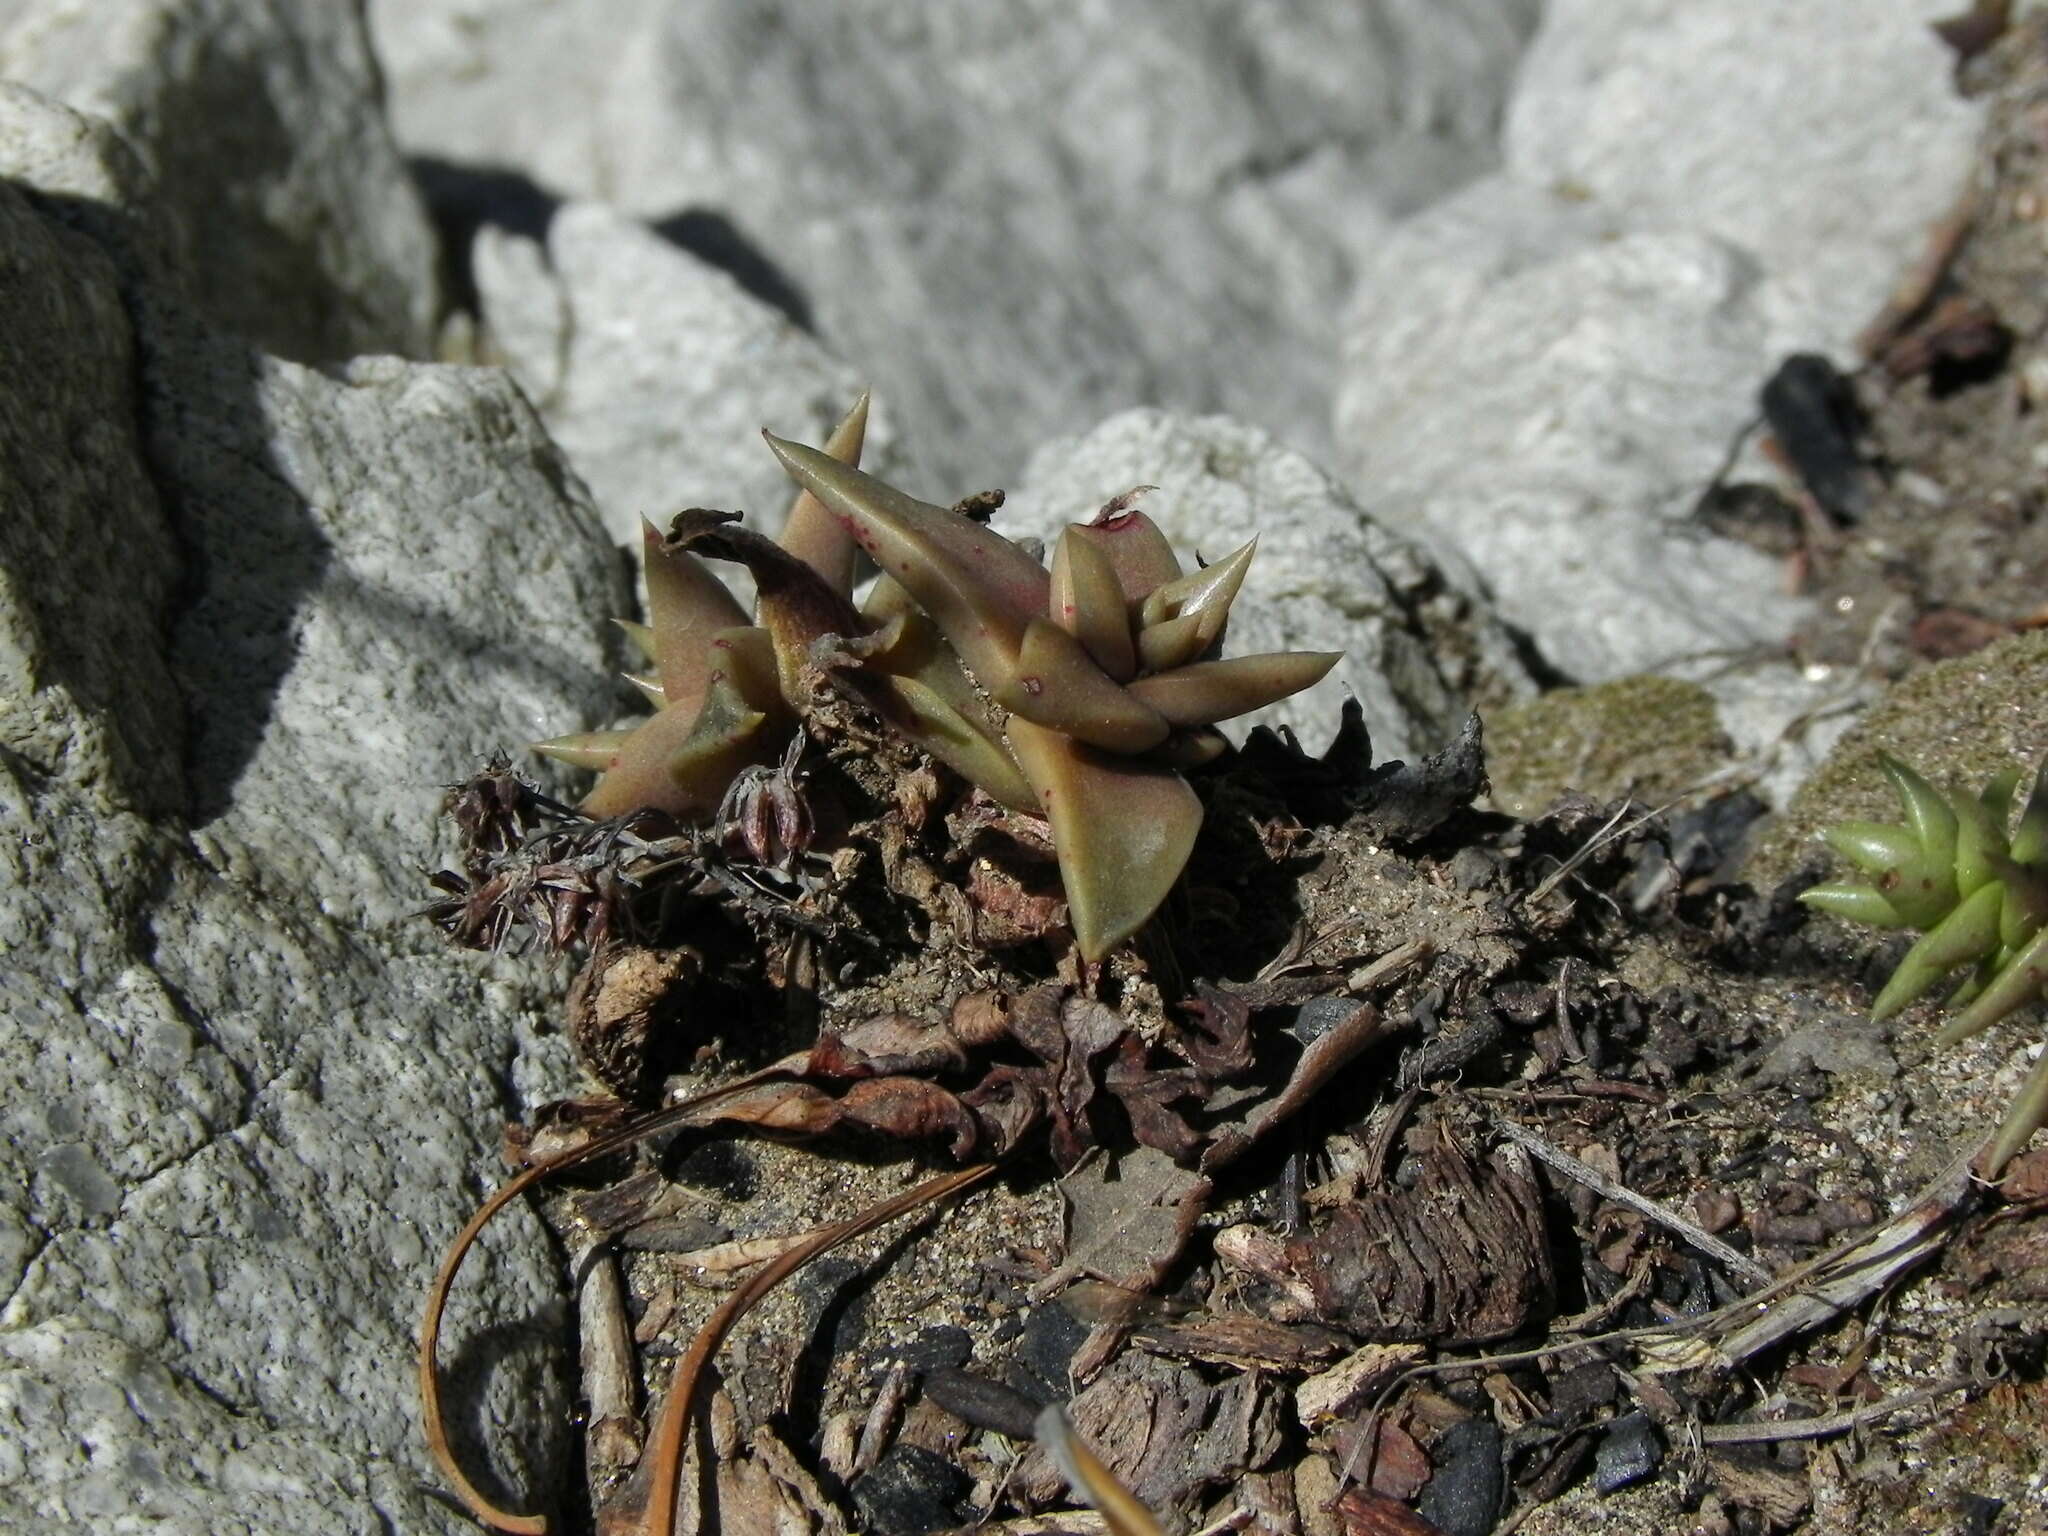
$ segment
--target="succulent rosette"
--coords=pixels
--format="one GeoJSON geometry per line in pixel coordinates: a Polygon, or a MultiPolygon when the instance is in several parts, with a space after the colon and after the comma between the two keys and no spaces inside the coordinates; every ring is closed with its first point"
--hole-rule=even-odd
{"type": "MultiPolygon", "coordinates": [[[[2048,759],[2044,759],[2016,825],[2010,809],[2020,776],[2015,770],[2000,774],[1976,795],[1942,792],[1906,764],[1884,754],[1879,763],[1900,796],[1906,819],[1901,824],[1849,821],[1824,829],[1823,838],[1868,880],[1832,882],[1813,887],[1799,898],[1811,907],[1878,927],[1921,930],[1923,936],[1907,951],[1873,1005],[1873,1019],[1888,1019],[1950,978],[1961,978],[1947,1003],[1961,1010],[1938,1037],[1943,1045],[1966,1039],[2040,997],[2048,986],[2048,759]]],[[[1989,1165],[2001,1166],[2048,1120],[2048,1050],[2044,1052],[1994,1141],[1989,1165]]]]}
{"type": "Polygon", "coordinates": [[[627,627],[654,666],[636,681],[657,712],[638,728],[557,738],[537,749],[602,774],[582,809],[597,818],[654,806],[686,819],[709,816],[738,772],[775,759],[809,704],[809,679],[824,670],[846,681],[891,727],[1003,805],[1048,821],[1078,945],[1085,958],[1098,961],[1152,917],[1185,867],[1203,818],[1201,803],[1180,772],[1228,750],[1217,723],[1275,702],[1321,679],[1337,654],[1286,652],[1223,659],[1216,653],[1257,542],[1190,572],[1129,492],[1060,536],[1049,564],[965,512],[920,501],[857,469],[866,418],[865,396],[820,450],[767,436],[800,491],[779,543],[736,527],[733,513],[683,512],[665,540],[647,528],[648,625],[627,627]],[[759,594],[752,624],[699,556],[747,564],[759,594]],[[858,610],[852,602],[855,550],[865,551],[881,573],[858,610]]]}

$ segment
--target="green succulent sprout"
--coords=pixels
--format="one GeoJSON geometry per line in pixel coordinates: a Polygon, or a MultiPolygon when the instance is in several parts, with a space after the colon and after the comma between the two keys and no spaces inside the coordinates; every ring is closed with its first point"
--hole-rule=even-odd
{"type": "Polygon", "coordinates": [[[652,805],[690,819],[711,812],[736,771],[777,754],[806,702],[806,669],[826,668],[847,682],[891,727],[1008,808],[1047,819],[1079,949],[1099,961],[1152,917],[1183,870],[1202,822],[1202,805],[1180,772],[1228,749],[1216,723],[1265,706],[1319,681],[1338,660],[1334,652],[1215,658],[1257,540],[1212,565],[1185,572],[1161,530],[1123,495],[1061,536],[1048,569],[1033,552],[963,513],[915,499],[858,470],[866,397],[820,450],[766,436],[800,493],[779,544],[734,526],[734,513],[681,513],[665,541],[647,529],[649,625],[627,627],[655,663],[653,676],[635,679],[657,712],[636,730],[561,737],[536,749],[602,773],[583,810],[600,817],[652,805]],[[755,576],[758,608],[752,625],[698,557],[743,562],[755,576]],[[856,549],[865,551],[882,573],[857,611],[850,600],[856,549]]]}
{"type": "MultiPolygon", "coordinates": [[[[1940,1044],[1966,1039],[2041,996],[2048,985],[2048,759],[2043,760],[2017,824],[2007,833],[2019,772],[1999,773],[1979,794],[1943,793],[1898,759],[1881,754],[1879,764],[1898,792],[1905,812],[1903,824],[1850,821],[1826,829],[1822,836],[1869,882],[1841,881],[1815,886],[1799,898],[1813,908],[1882,928],[1908,928],[1922,931],[1872,1005],[1873,1020],[1887,1019],[1959,972],[1965,973],[1947,1003],[1962,1010],[1939,1034],[1940,1044]]],[[[1995,1137],[1988,1163],[1994,1173],[2048,1120],[2048,1050],[2044,1052],[1995,1137]]]]}

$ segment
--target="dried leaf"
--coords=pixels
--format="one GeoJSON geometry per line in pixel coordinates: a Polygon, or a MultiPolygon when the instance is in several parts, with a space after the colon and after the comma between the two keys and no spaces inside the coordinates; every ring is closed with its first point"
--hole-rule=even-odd
{"type": "Polygon", "coordinates": [[[1067,1204],[1066,1259],[1056,1272],[1033,1288],[1034,1298],[1043,1298],[1073,1279],[1088,1275],[1133,1290],[1151,1289],[1178,1256],[1213,1190],[1210,1180],[1182,1168],[1158,1150],[1139,1147],[1118,1158],[1099,1157],[1061,1179],[1060,1187],[1067,1204]]]}

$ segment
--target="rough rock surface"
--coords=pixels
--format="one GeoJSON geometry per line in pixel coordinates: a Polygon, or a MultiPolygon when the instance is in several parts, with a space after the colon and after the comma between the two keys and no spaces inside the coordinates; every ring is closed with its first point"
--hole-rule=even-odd
{"type": "Polygon", "coordinates": [[[160,185],[199,300],[212,317],[280,355],[307,361],[380,351],[425,356],[438,310],[433,231],[398,157],[383,110],[379,75],[357,5],[306,0],[0,0],[0,75],[112,123],[160,185]]]}
{"type": "MultiPolygon", "coordinates": [[[[419,901],[418,849],[444,782],[555,721],[597,711],[609,695],[597,624],[624,599],[590,505],[523,399],[502,375],[373,359],[323,373],[253,351],[198,319],[157,244],[145,173],[105,125],[14,86],[0,103],[0,318],[11,352],[0,391],[0,614],[0,1081],[0,1527],[113,1529],[122,1517],[170,1532],[457,1532],[469,1524],[434,1498],[415,1419],[411,1343],[436,1255],[496,1171],[497,1127],[507,1107],[562,1080],[559,1043],[540,1039],[548,991],[526,970],[458,961],[405,915],[419,901]]],[[[555,1276],[533,1227],[515,1219],[479,1266],[491,1283],[462,1291],[452,1351],[462,1441],[488,1441],[514,1498],[551,1487],[564,1408],[555,1276]]]]}
{"type": "MultiPolygon", "coordinates": [[[[763,425],[806,442],[820,442],[865,382],[782,314],[640,222],[599,204],[562,207],[549,224],[545,245],[495,228],[480,231],[472,256],[482,315],[491,343],[541,413],[552,437],[583,473],[614,540],[638,548],[642,516],[664,526],[670,513],[692,505],[747,511],[750,525],[772,534],[791,500],[791,485],[758,437],[763,425]]],[[[891,473],[885,399],[874,411],[864,463],[873,473],[891,473]]]]}
{"type": "Polygon", "coordinates": [[[1359,9],[1155,0],[1096,9],[1054,2],[967,8],[909,0],[852,9],[776,3],[709,8],[678,3],[386,0],[370,8],[401,142],[416,155],[522,172],[556,195],[599,198],[670,224],[684,242],[716,237],[782,273],[832,349],[857,363],[894,407],[917,462],[944,483],[1002,482],[1036,445],[1136,403],[1232,412],[1313,450],[1322,445],[1334,355],[1328,317],[1348,287],[1352,255],[1396,215],[1491,165],[1506,82],[1537,14],[1533,0],[1398,0],[1359,9]]]}
{"type": "Polygon", "coordinates": [[[1962,188],[1978,115],[1951,87],[1946,53],[1923,24],[1949,9],[1938,0],[1826,0],[1796,7],[1708,9],[1662,0],[1559,0],[1548,9],[1509,108],[1504,170],[1404,223],[1367,258],[1350,320],[1338,422],[1340,462],[1379,515],[1469,556],[1514,622],[1566,673],[1585,682],[1666,666],[1679,656],[1780,643],[1804,612],[1766,557],[1684,523],[1755,407],[1756,391],[1786,351],[1843,349],[1962,188]]]}
{"type": "Polygon", "coordinates": [[[1406,757],[1444,745],[1473,706],[1503,703],[1534,689],[1506,631],[1483,602],[1449,578],[1420,547],[1380,527],[1327,473],[1265,431],[1225,417],[1188,418],[1143,408],[1117,415],[1081,439],[1052,442],[1038,453],[997,520],[1000,529],[1053,541],[1067,523],[1087,520],[1111,497],[1141,484],[1157,486],[1141,503],[1182,553],[1217,559],[1255,535],[1261,540],[1230,628],[1227,651],[1344,650],[1347,656],[1319,685],[1228,727],[1235,736],[1259,722],[1290,724],[1311,751],[1328,745],[1346,692],[1360,697],[1378,758],[1406,757]]]}

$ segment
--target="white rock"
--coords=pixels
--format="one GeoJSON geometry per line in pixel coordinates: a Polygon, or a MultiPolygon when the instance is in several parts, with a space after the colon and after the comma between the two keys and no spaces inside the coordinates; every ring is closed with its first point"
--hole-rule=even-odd
{"type": "Polygon", "coordinates": [[[1779,646],[1807,612],[1775,562],[1685,521],[1755,410],[1758,388],[1788,351],[1844,348],[1959,190],[1977,119],[1951,92],[1944,57],[1921,24],[1943,8],[1906,0],[1821,0],[1799,7],[1702,8],[1651,0],[1612,5],[1563,0],[1549,10],[1510,109],[1507,169],[1404,222],[1361,267],[1338,406],[1339,462],[1378,515],[1470,560],[1508,618],[1562,671],[1583,682],[1672,666],[1686,658],[1779,646]]]}
{"type": "Polygon", "coordinates": [[[1144,408],[1114,416],[1084,438],[1052,443],[1035,455],[1021,485],[997,516],[998,530],[1055,541],[1065,524],[1091,518],[1109,498],[1138,485],[1158,486],[1139,503],[1181,552],[1215,560],[1256,535],[1261,541],[1229,623],[1228,655],[1283,650],[1343,650],[1345,659],[1316,687],[1230,725],[1233,737],[1257,723],[1288,724],[1312,752],[1329,744],[1347,691],[1361,698],[1377,759],[1409,757],[1445,744],[1477,699],[1500,700],[1534,690],[1509,637],[1492,614],[1410,542],[1387,531],[1322,470],[1263,430],[1223,417],[1188,418],[1144,408]]]}
{"type": "Polygon", "coordinates": [[[1398,214],[1491,164],[1506,81],[1538,10],[1533,0],[1398,0],[1363,8],[1179,3],[1171,0],[1079,7],[1050,0],[983,8],[909,0],[852,8],[788,3],[709,8],[670,0],[377,0],[370,16],[391,80],[396,129],[409,150],[469,164],[517,167],[559,195],[600,199],[653,219],[691,209],[723,214],[806,296],[822,337],[889,401],[920,466],[955,495],[1010,479],[1032,447],[1136,403],[1232,411],[1313,449],[1324,444],[1335,347],[1328,316],[1347,290],[1351,252],[1398,214]]]}
{"type": "MultiPolygon", "coordinates": [[[[437,1255],[499,1170],[496,1141],[506,1106],[567,1082],[560,1036],[540,1039],[555,989],[528,970],[451,955],[412,918],[441,784],[466,774],[478,753],[609,708],[601,622],[625,598],[595,514],[517,390],[498,373],[370,361],[328,375],[253,353],[195,320],[149,251],[150,212],[100,200],[141,178],[107,128],[17,88],[0,92],[0,172],[34,196],[0,185],[0,318],[11,360],[0,380],[0,500],[35,514],[0,519],[0,1015],[0,1415],[0,1524],[20,1529],[453,1533],[470,1525],[437,1499],[416,1423],[412,1342],[437,1255]]],[[[453,1400],[517,1499],[547,1495],[558,1472],[565,1404],[557,1276],[531,1219],[515,1213],[460,1291],[449,1352],[453,1400]]]]}
{"type": "Polygon", "coordinates": [[[312,361],[381,350],[426,355],[439,302],[435,238],[397,152],[382,110],[380,79],[357,6],[314,0],[5,0],[0,5],[0,75],[112,123],[151,171],[186,254],[195,289],[211,316],[279,354],[312,361]]]}
{"type": "Polygon", "coordinates": [[[1713,234],[1745,250],[1793,296],[1812,329],[1807,346],[1838,349],[1870,318],[1936,220],[1963,192],[1981,113],[1957,94],[1951,80],[1953,56],[1927,25],[1957,10],[1945,0],[1820,0],[1781,6],[1711,6],[1680,0],[1553,0],[1519,73],[1503,136],[1507,171],[1528,186],[1579,188],[1641,229],[1670,228],[1713,234]]]}
{"type": "MultiPolygon", "coordinates": [[[[491,339],[588,485],[615,541],[638,549],[642,516],[663,527],[672,513],[692,505],[747,511],[749,525],[777,532],[794,490],[759,436],[763,426],[803,441],[819,442],[851,404],[865,381],[780,313],[632,218],[600,205],[576,204],[561,208],[550,224],[545,252],[532,240],[488,228],[480,233],[473,256],[482,311],[491,339]]],[[[886,399],[873,413],[866,466],[887,476],[891,469],[886,399]]]]}

